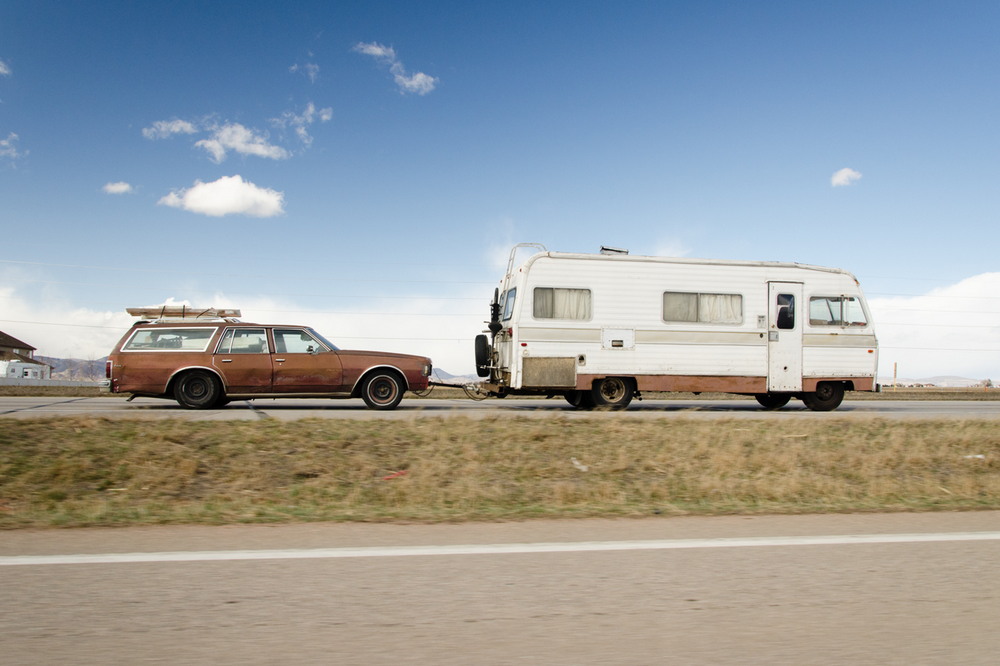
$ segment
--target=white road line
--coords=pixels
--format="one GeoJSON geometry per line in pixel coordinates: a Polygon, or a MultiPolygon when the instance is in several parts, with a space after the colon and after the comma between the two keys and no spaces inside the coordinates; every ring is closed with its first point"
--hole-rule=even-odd
{"type": "Polygon", "coordinates": [[[826,536],[681,539],[621,541],[445,545],[262,550],[153,552],[6,556],[0,557],[0,566],[74,564],[102,564],[307,559],[521,554],[546,553],[763,547],[820,546],[976,541],[1000,541],[1000,532],[957,532],[946,533],[830,535],[826,536]]]}

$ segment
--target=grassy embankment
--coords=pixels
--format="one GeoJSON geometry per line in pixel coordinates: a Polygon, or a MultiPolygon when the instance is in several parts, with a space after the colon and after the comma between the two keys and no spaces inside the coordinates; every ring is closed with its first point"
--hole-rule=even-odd
{"type": "Polygon", "coordinates": [[[191,422],[180,420],[114,420],[91,418],[4,420],[0,440],[0,527],[354,520],[458,521],[545,517],[926,510],[1000,508],[1000,430],[990,421],[899,421],[840,419],[833,414],[821,419],[736,420],[576,418],[528,419],[498,416],[484,419],[342,420],[191,422]]]}

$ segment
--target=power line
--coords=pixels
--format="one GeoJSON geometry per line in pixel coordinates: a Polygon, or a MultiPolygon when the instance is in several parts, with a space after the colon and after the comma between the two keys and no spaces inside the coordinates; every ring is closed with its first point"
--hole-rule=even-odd
{"type": "MultiPolygon", "coordinates": [[[[77,264],[67,264],[0,259],[0,263],[57,268],[65,268],[137,273],[168,274],[176,277],[177,269],[138,268],[132,267],[110,266],[100,266],[77,264]]],[[[397,279],[375,279],[368,277],[333,277],[324,277],[331,282],[352,282],[442,284],[495,284],[491,282],[453,280],[420,280],[409,277],[397,279]]],[[[248,277],[248,272],[232,273],[214,273],[198,271],[198,277],[238,278],[245,281],[248,277]]],[[[301,276],[285,276],[269,274],[265,277],[261,275],[259,279],[291,281],[301,281],[301,276]]],[[[409,264],[405,263],[394,262],[394,266],[418,266],[426,269],[429,265],[425,262],[409,264]]],[[[371,268],[369,263],[359,263],[353,264],[341,263],[340,266],[356,266],[360,268],[371,268]]],[[[461,267],[461,265],[450,264],[446,267],[461,267]]],[[[473,267],[479,269],[483,268],[480,264],[473,267]]],[[[470,269],[473,265],[465,265],[470,269]]]]}

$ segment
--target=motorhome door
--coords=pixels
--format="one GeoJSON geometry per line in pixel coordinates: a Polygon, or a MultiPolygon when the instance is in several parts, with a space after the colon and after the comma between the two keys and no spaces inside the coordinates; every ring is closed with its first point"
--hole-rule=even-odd
{"type": "Polygon", "coordinates": [[[803,308],[802,299],[803,287],[802,283],[781,282],[769,282],[768,347],[768,391],[783,392],[800,391],[802,387],[802,318],[803,308]]]}

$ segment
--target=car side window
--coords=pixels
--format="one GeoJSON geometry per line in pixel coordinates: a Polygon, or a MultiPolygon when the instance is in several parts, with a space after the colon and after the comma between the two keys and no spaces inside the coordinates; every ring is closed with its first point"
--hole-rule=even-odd
{"type": "Polygon", "coordinates": [[[309,353],[327,351],[323,345],[304,330],[300,329],[274,329],[274,336],[276,351],[278,353],[309,353]]]}
{"type": "Polygon", "coordinates": [[[202,352],[206,350],[212,338],[218,329],[201,327],[185,327],[167,328],[154,327],[136,329],[126,343],[122,346],[122,351],[195,351],[202,352]]]}
{"type": "Polygon", "coordinates": [[[218,353],[233,354],[269,353],[265,328],[228,328],[224,334],[218,349],[218,353]]]}

